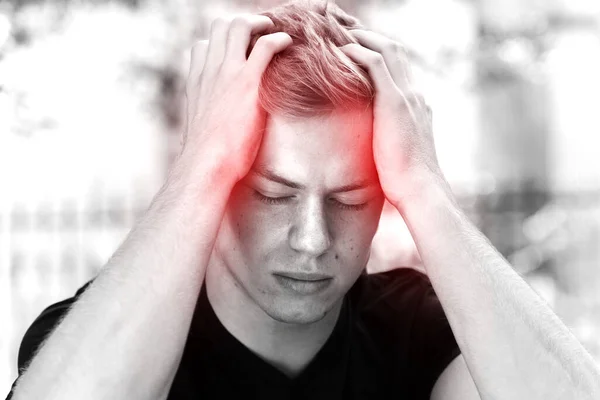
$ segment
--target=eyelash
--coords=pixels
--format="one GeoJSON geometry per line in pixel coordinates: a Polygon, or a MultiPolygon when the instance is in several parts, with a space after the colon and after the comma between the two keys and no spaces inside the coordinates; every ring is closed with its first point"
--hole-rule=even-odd
{"type": "MultiPolygon", "coordinates": [[[[283,197],[275,198],[262,195],[259,191],[253,190],[254,194],[257,199],[267,204],[274,205],[282,204],[288,201],[292,197],[283,197]]],[[[355,205],[348,205],[335,200],[334,201],[337,206],[343,210],[350,210],[357,211],[361,210],[366,207],[368,203],[363,203],[355,205]]]]}

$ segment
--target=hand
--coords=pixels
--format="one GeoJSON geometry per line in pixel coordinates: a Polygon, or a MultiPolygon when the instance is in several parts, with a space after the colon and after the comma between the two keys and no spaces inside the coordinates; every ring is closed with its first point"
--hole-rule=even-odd
{"type": "Polygon", "coordinates": [[[432,130],[431,110],[425,103],[422,95],[416,92],[411,79],[411,73],[406,53],[401,44],[375,32],[356,29],[350,31],[360,44],[350,44],[340,47],[345,54],[368,71],[375,88],[375,97],[373,107],[373,155],[382,189],[388,201],[398,207],[398,204],[416,195],[416,191],[424,183],[445,181],[439,166],[435,149],[432,130]]]}
{"type": "Polygon", "coordinates": [[[259,38],[248,57],[246,56],[251,36],[273,27],[273,23],[268,17],[260,15],[244,15],[235,18],[232,22],[221,19],[215,20],[211,26],[210,39],[197,42],[192,48],[190,70],[186,85],[187,111],[182,143],[181,154],[191,154],[191,158],[208,156],[226,164],[224,170],[236,182],[247,174],[255,158],[260,145],[265,124],[265,115],[258,103],[258,87],[263,73],[274,54],[282,50],[293,42],[287,33],[279,32],[264,35],[259,38]]]}

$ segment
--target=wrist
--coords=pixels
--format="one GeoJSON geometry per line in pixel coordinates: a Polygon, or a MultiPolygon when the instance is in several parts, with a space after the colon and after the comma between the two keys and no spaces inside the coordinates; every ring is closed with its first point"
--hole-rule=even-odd
{"type": "Polygon", "coordinates": [[[420,213],[438,205],[447,206],[457,205],[450,186],[443,175],[441,171],[435,171],[425,170],[423,171],[414,171],[404,179],[399,179],[399,186],[403,189],[389,202],[405,217],[413,210],[420,213]]]}
{"type": "Polygon", "coordinates": [[[168,184],[182,185],[193,188],[193,190],[204,190],[208,187],[212,191],[217,191],[222,190],[228,194],[231,190],[237,181],[233,168],[230,168],[226,161],[226,156],[216,151],[194,151],[184,148],[181,153],[175,160],[168,173],[167,180],[168,184]]]}

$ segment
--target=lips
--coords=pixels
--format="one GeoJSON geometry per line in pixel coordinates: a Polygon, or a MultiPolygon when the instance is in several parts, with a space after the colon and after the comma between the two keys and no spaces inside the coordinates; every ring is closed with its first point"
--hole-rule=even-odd
{"type": "Polygon", "coordinates": [[[327,280],[328,279],[332,279],[332,277],[327,275],[315,273],[307,273],[297,272],[293,273],[289,272],[278,272],[273,274],[275,275],[282,276],[288,278],[300,281],[307,281],[311,282],[327,280]]]}
{"type": "Polygon", "coordinates": [[[283,293],[293,296],[315,296],[326,291],[330,287],[332,286],[332,277],[323,274],[309,273],[296,273],[284,272],[273,274],[275,280],[279,285],[283,293]]]}

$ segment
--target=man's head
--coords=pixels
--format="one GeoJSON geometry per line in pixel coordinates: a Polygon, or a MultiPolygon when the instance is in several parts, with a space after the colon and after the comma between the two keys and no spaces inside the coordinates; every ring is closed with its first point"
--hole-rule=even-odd
{"type": "Polygon", "coordinates": [[[226,276],[248,301],[256,305],[272,318],[278,321],[303,324],[318,321],[342,301],[343,297],[363,271],[369,258],[371,243],[376,230],[384,201],[372,155],[372,108],[373,89],[365,71],[353,64],[337,47],[354,41],[345,30],[359,25],[334,5],[313,4],[306,5],[290,4],[265,12],[275,23],[274,30],[286,32],[292,36],[293,44],[275,57],[264,74],[260,89],[261,104],[268,114],[266,129],[257,157],[249,174],[236,185],[231,194],[215,247],[215,253],[226,276]],[[319,283],[301,283],[280,276],[305,273],[322,275],[330,278],[319,283]]]}

